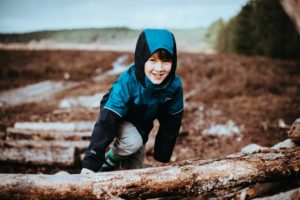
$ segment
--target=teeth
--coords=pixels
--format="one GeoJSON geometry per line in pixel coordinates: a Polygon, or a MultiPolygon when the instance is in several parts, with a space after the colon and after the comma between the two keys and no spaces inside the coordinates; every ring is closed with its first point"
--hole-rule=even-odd
{"type": "Polygon", "coordinates": [[[155,74],[153,73],[154,76],[163,76],[165,74],[155,74]]]}
{"type": "Polygon", "coordinates": [[[153,74],[156,79],[160,79],[163,75],[164,74],[153,74]]]}

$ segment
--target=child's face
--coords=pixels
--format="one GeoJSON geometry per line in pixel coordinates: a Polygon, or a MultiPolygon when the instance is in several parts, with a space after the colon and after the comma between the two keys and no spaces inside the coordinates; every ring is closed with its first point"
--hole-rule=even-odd
{"type": "Polygon", "coordinates": [[[172,61],[163,61],[158,57],[158,53],[154,53],[146,62],[144,67],[145,73],[148,79],[154,84],[160,84],[166,79],[169,74],[171,70],[172,65],[172,61]]]}

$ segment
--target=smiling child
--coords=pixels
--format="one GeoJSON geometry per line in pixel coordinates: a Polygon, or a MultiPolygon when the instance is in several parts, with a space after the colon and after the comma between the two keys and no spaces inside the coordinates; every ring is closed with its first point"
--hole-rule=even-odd
{"type": "Polygon", "coordinates": [[[153,127],[153,120],[158,119],[160,125],[155,140],[154,153],[154,157],[157,161],[164,162],[169,162],[174,148],[181,124],[183,113],[183,93],[181,81],[179,76],[175,74],[177,62],[177,56],[175,39],[172,33],[167,30],[159,29],[146,29],[140,35],[137,42],[135,53],[134,65],[120,75],[116,82],[112,86],[109,92],[102,98],[100,109],[100,115],[96,122],[93,130],[90,144],[85,154],[83,161],[83,167],[81,173],[88,173],[110,171],[114,170],[121,166],[124,169],[130,169],[143,168],[143,163],[145,155],[145,146],[150,132],[153,127]],[[112,142],[110,149],[106,151],[112,142]]]}

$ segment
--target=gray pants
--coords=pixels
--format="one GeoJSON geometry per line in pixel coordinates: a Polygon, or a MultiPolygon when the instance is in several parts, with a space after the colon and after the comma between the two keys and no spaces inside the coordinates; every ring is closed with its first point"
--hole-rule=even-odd
{"type": "Polygon", "coordinates": [[[142,137],[141,136],[134,125],[129,122],[123,122],[120,127],[118,134],[112,146],[112,150],[115,157],[123,161],[121,163],[123,169],[136,169],[143,168],[144,166],[143,161],[144,163],[145,151],[145,146],[143,143],[142,137]]]}

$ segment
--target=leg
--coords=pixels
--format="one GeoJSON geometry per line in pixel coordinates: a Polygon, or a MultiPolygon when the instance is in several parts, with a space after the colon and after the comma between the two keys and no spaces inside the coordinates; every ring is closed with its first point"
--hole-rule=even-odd
{"type": "Polygon", "coordinates": [[[125,122],[121,125],[119,134],[116,139],[112,148],[112,151],[116,158],[120,160],[124,160],[130,158],[128,157],[135,153],[143,146],[143,142],[142,138],[137,130],[135,126],[134,126],[129,122],[125,122]]]}
{"type": "Polygon", "coordinates": [[[145,145],[143,145],[137,152],[129,156],[128,159],[124,160],[122,163],[123,170],[124,169],[139,169],[144,168],[144,164],[145,150],[145,145]]]}
{"type": "MultiPolygon", "coordinates": [[[[135,127],[129,122],[123,122],[120,127],[119,132],[119,133],[115,139],[115,140],[112,147],[108,153],[106,155],[105,161],[100,170],[101,171],[110,171],[115,170],[119,163],[122,161],[129,159],[132,157],[134,163],[138,163],[136,156],[131,156],[136,153],[138,153],[135,155],[139,155],[138,160],[142,160],[139,157],[145,158],[142,155],[144,155],[143,151],[139,152],[139,151],[143,146],[143,141],[139,133],[135,127]]],[[[135,164],[131,167],[137,166],[141,166],[141,164],[135,164]]]]}

